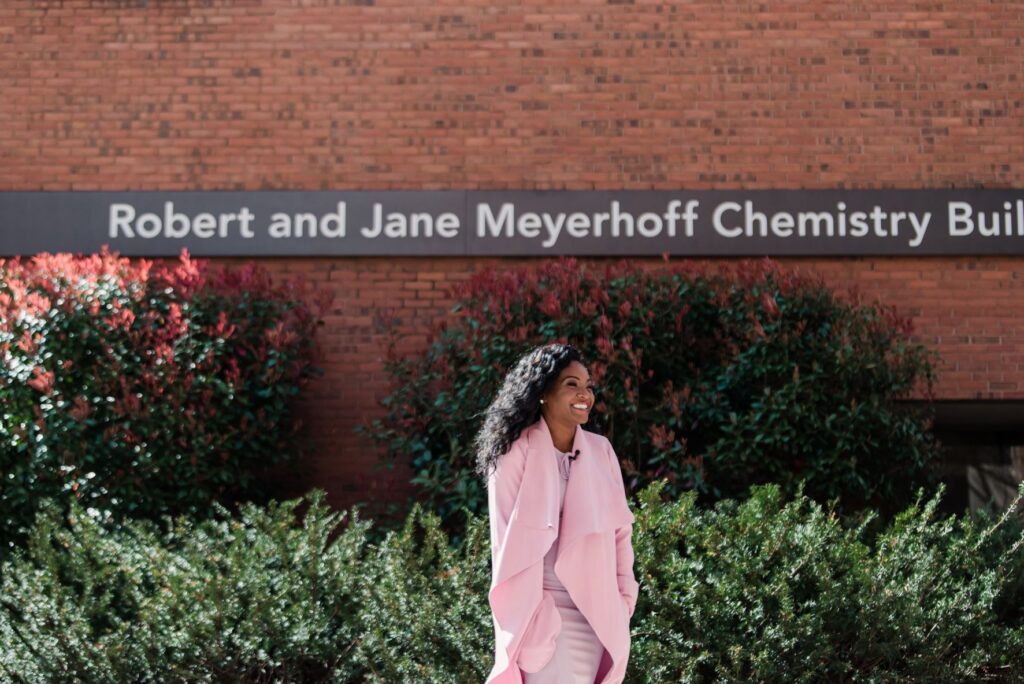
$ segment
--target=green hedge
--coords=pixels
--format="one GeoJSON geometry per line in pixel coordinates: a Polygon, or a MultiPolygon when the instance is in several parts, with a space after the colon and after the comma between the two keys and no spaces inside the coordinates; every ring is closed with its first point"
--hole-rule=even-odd
{"type": "MultiPolygon", "coordinates": [[[[306,497],[261,508],[245,505],[237,519],[225,514],[201,522],[179,517],[171,526],[133,520],[120,529],[74,502],[66,525],[58,508],[45,505],[26,548],[0,568],[0,679],[13,682],[481,682],[491,666],[493,633],[486,598],[491,575],[487,518],[470,517],[465,543],[451,547],[437,516],[415,506],[404,527],[377,545],[367,543],[368,521],[328,509],[321,490],[306,497]]],[[[777,485],[755,487],[750,500],[722,500],[711,511],[695,505],[694,492],[665,504],[660,480],[641,492],[634,535],[641,594],[634,620],[629,682],[819,682],[1020,681],[1024,674],[1024,525],[1018,517],[942,519],[935,515],[939,494],[904,511],[874,540],[861,529],[845,529],[833,512],[802,496],[786,502],[777,485]]]]}
{"type": "Polygon", "coordinates": [[[62,498],[136,517],[208,511],[211,500],[259,496],[258,475],[268,466],[296,455],[293,446],[300,427],[290,403],[308,379],[320,373],[315,335],[328,302],[329,292],[319,291],[316,314],[305,282],[297,278],[275,286],[266,271],[253,263],[208,275],[206,261],[192,261],[184,250],[179,262],[155,267],[146,260],[129,261],[105,250],[99,255],[40,254],[27,261],[0,261],[0,400],[0,557],[23,538],[38,503],[44,497],[62,498]]]}
{"type": "Polygon", "coordinates": [[[474,469],[473,437],[506,372],[525,351],[538,344],[561,340],[581,348],[598,389],[592,428],[607,435],[621,460],[627,488],[634,491],[662,478],[670,495],[697,488],[705,505],[719,498],[743,498],[751,484],[775,482],[790,496],[804,479],[805,493],[822,503],[838,496],[843,512],[875,507],[886,519],[909,503],[917,486],[933,486],[931,466],[939,452],[926,415],[903,406],[896,400],[931,390],[933,352],[911,341],[911,321],[883,304],[863,304],[856,293],[838,295],[820,279],[767,261],[743,261],[717,271],[696,268],[688,262],[649,268],[627,261],[597,265],[561,258],[523,269],[485,269],[454,289],[456,304],[421,354],[389,356],[387,368],[395,383],[384,403],[386,416],[360,426],[387,451],[387,464],[408,464],[420,499],[441,516],[449,533],[458,534],[462,507],[481,515],[486,511],[485,491],[474,469]]]}
{"type": "Polygon", "coordinates": [[[674,506],[658,505],[656,484],[643,493],[636,552],[642,566],[642,593],[633,627],[632,667],[648,681],[877,682],[971,681],[990,678],[1017,682],[1024,674],[1024,552],[1024,525],[1020,517],[940,518],[936,512],[943,488],[927,502],[918,501],[900,514],[875,538],[867,539],[871,512],[857,528],[847,529],[835,514],[803,497],[784,503],[777,486],[759,487],[747,502],[723,501],[712,510],[697,509],[690,495],[674,506]]]}

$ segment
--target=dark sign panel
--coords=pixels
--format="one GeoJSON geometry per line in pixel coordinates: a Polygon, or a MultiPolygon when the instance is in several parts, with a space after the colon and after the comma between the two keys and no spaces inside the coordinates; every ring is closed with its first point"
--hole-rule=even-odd
{"type": "Polygon", "coordinates": [[[409,255],[673,255],[678,256],[1024,254],[1024,190],[749,190],[707,191],[336,191],[160,192],[0,192],[0,256],[29,255],[41,252],[97,252],[103,244],[125,256],[177,256],[184,247],[194,256],[409,255]]]}

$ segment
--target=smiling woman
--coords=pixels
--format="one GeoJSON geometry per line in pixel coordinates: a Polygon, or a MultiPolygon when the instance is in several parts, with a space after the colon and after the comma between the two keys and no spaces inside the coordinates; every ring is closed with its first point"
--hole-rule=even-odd
{"type": "Polygon", "coordinates": [[[579,351],[570,345],[548,344],[526,353],[509,373],[489,408],[476,442],[479,469],[487,481],[492,553],[492,580],[488,598],[495,626],[495,662],[486,684],[553,684],[567,681],[608,684],[622,682],[629,654],[629,625],[639,588],[633,574],[632,522],[617,458],[607,438],[582,429],[589,421],[596,391],[579,351]]]}

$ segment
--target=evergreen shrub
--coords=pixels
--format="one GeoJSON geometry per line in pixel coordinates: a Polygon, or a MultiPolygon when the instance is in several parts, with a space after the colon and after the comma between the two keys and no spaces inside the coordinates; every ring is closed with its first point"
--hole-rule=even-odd
{"type": "MultiPolygon", "coordinates": [[[[23,536],[41,499],[74,497],[84,505],[133,516],[207,512],[212,499],[253,496],[263,469],[294,455],[293,438],[300,426],[288,404],[308,378],[318,373],[315,331],[322,322],[312,313],[307,285],[297,278],[275,287],[266,272],[252,263],[208,276],[206,263],[192,261],[184,249],[178,263],[155,268],[148,259],[133,263],[104,249],[101,255],[40,254],[24,264],[19,258],[0,262],[0,452],[0,554],[23,536]]],[[[327,292],[316,295],[320,315],[329,303],[327,292]]]]}
{"type": "Polygon", "coordinates": [[[358,427],[384,447],[386,465],[409,464],[420,499],[441,515],[449,532],[458,533],[458,511],[486,512],[486,491],[475,473],[472,439],[503,377],[522,353],[535,345],[555,341],[572,343],[582,350],[599,393],[589,428],[607,435],[620,457],[628,489],[633,492],[656,479],[666,478],[669,498],[694,488],[705,504],[722,497],[742,497],[751,484],[775,482],[789,495],[805,479],[805,493],[822,502],[839,496],[841,510],[880,509],[885,518],[911,501],[914,488],[936,483],[931,467],[939,449],[926,414],[899,404],[916,390],[932,398],[932,352],[911,341],[912,323],[889,306],[863,303],[856,289],[841,299],[817,278],[782,268],[770,260],[741,262],[715,270],[686,263],[649,269],[624,261],[598,266],[562,259],[519,270],[486,270],[455,286],[452,314],[434,329],[425,350],[402,358],[390,347],[385,367],[395,382],[384,400],[385,416],[358,427]]]}
{"type": "Polygon", "coordinates": [[[922,504],[923,493],[876,536],[868,533],[871,510],[857,529],[844,526],[835,512],[800,494],[786,502],[777,484],[755,486],[749,500],[721,500],[710,510],[696,506],[695,492],[687,492],[673,505],[662,504],[659,492],[664,483],[656,482],[640,494],[634,541],[641,592],[632,626],[631,682],[907,682],[1020,681],[1024,674],[1024,521],[1019,514],[1020,496],[1003,516],[941,517],[937,512],[944,486],[922,504]]]}
{"type": "Polygon", "coordinates": [[[343,515],[329,510],[318,490],[308,497],[309,506],[301,525],[295,525],[302,499],[271,503],[265,508],[247,502],[240,505],[237,518],[215,502],[211,518],[178,517],[174,520],[125,519],[122,524],[71,499],[66,518],[52,501],[44,503],[25,549],[16,550],[0,576],[0,680],[14,682],[206,682],[331,681],[360,681],[362,671],[353,660],[365,548],[365,522],[354,520],[342,534],[332,537],[343,515]]]}
{"type": "MultiPolygon", "coordinates": [[[[465,541],[452,547],[438,516],[416,505],[403,525],[375,546],[366,540],[372,523],[330,509],[319,489],[302,498],[261,507],[245,503],[236,517],[220,506],[212,519],[115,522],[73,500],[65,516],[51,501],[43,505],[27,545],[0,568],[0,680],[15,682],[308,682],[439,683],[483,681],[493,662],[493,629],[487,599],[490,577],[489,529],[486,518],[470,515],[465,541]]],[[[1024,521],[1017,515],[942,518],[935,513],[941,492],[904,510],[874,539],[840,525],[834,512],[800,494],[787,501],[778,485],[753,486],[750,499],[699,507],[693,490],[671,503],[662,503],[663,480],[640,492],[633,539],[640,596],[631,624],[632,644],[626,682],[831,682],[1020,681],[1024,674],[1024,521]]]]}

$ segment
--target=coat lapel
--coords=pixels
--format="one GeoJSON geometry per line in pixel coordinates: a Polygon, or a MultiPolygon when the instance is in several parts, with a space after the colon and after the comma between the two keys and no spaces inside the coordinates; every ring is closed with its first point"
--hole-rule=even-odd
{"type": "MultiPolygon", "coordinates": [[[[617,483],[608,476],[610,472],[599,441],[594,435],[577,426],[573,443],[573,452],[579,451],[579,456],[572,464],[563,507],[559,546],[559,554],[584,535],[609,531],[633,522],[634,518],[617,483]]],[[[544,489],[542,506],[545,519],[554,523],[552,529],[557,529],[559,520],[557,480],[559,476],[552,437],[543,417],[530,430],[528,437],[527,470],[531,459],[547,466],[538,468],[548,480],[538,489],[544,489]]]]}
{"type": "Polygon", "coordinates": [[[609,475],[608,462],[599,442],[581,428],[577,428],[575,449],[580,448],[580,455],[573,464],[566,490],[562,527],[560,533],[559,550],[570,548],[575,542],[586,535],[611,531],[633,522],[633,515],[627,504],[621,487],[609,475]]]}

